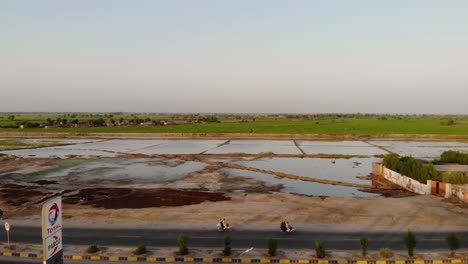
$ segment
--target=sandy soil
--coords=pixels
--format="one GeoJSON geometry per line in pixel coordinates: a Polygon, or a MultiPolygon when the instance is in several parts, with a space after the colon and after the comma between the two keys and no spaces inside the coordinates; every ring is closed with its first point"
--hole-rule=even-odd
{"type": "MultiPolygon", "coordinates": [[[[205,201],[197,204],[174,206],[166,206],[136,209],[103,209],[92,202],[70,204],[64,203],[63,216],[67,226],[78,226],[91,224],[97,227],[116,227],[132,225],[137,227],[160,228],[186,228],[213,229],[220,217],[226,218],[234,228],[251,229],[275,229],[282,219],[288,219],[298,229],[317,230],[317,229],[362,231],[367,230],[386,230],[403,231],[409,228],[413,230],[468,230],[468,211],[466,206],[451,203],[438,197],[421,195],[402,198],[390,198],[382,197],[360,198],[312,197],[291,194],[277,193],[266,194],[260,193],[230,193],[224,195],[230,200],[216,201],[205,201]]],[[[40,225],[40,205],[30,205],[27,210],[19,210],[12,215],[8,215],[8,209],[13,209],[11,205],[4,204],[2,199],[2,207],[8,218],[16,224],[25,225],[40,225]]]]}
{"type": "MultiPolygon", "coordinates": [[[[138,227],[161,228],[192,228],[210,229],[214,228],[219,218],[226,218],[234,228],[249,229],[276,229],[279,222],[284,219],[288,220],[298,229],[312,230],[325,228],[329,230],[395,230],[404,231],[409,228],[413,230],[468,230],[468,206],[434,196],[414,195],[390,185],[377,178],[373,191],[380,191],[384,196],[362,198],[356,197],[315,197],[278,192],[279,186],[268,186],[241,178],[230,177],[217,171],[211,166],[202,171],[192,173],[182,179],[146,186],[145,190],[135,187],[123,189],[101,189],[85,188],[67,191],[49,182],[40,181],[35,184],[29,182],[24,185],[14,185],[6,183],[0,185],[0,207],[14,225],[40,225],[40,211],[41,201],[57,193],[63,193],[64,201],[64,226],[79,226],[91,224],[97,227],[115,227],[132,225],[138,227]],[[136,205],[140,203],[148,204],[143,208],[136,205]],[[237,192],[240,188],[243,192],[237,192]]],[[[27,168],[41,170],[55,165],[55,159],[15,159],[1,161],[0,172],[23,171],[27,168]]]]}

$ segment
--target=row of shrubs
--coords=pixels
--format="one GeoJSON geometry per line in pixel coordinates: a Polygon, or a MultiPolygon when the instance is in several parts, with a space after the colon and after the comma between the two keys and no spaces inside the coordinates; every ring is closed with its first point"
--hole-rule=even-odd
{"type": "MultiPolygon", "coordinates": [[[[405,235],[403,240],[407,249],[408,255],[412,257],[414,254],[414,249],[416,248],[417,242],[415,234],[409,230],[405,235]]],[[[460,238],[454,233],[453,233],[446,237],[446,241],[451,251],[452,257],[455,253],[455,250],[460,247],[460,238]]],[[[186,255],[189,253],[188,244],[188,238],[185,234],[181,234],[178,239],[179,249],[179,255],[186,255]]],[[[320,240],[315,240],[315,252],[317,258],[323,258],[326,256],[325,243],[320,240]]],[[[278,241],[272,237],[267,240],[268,254],[271,256],[276,256],[278,245],[278,241]]],[[[224,240],[223,256],[231,256],[231,245],[232,241],[230,237],[226,236],[224,240]]],[[[370,241],[366,238],[360,238],[360,244],[361,252],[363,257],[367,256],[367,251],[370,246],[370,241]]],[[[381,248],[379,251],[380,256],[386,258],[393,257],[393,252],[388,248],[381,248]]],[[[141,255],[147,253],[146,245],[141,244],[132,252],[136,255],[141,255]]],[[[96,245],[92,245],[87,248],[87,253],[96,253],[100,250],[96,245]]]]}
{"type": "Polygon", "coordinates": [[[459,164],[468,165],[468,153],[458,151],[448,150],[450,151],[445,151],[441,154],[440,158],[433,161],[433,163],[437,164],[440,163],[454,163],[459,164]]]}
{"type": "Polygon", "coordinates": [[[446,183],[457,184],[468,184],[468,176],[463,172],[446,172],[442,177],[442,181],[446,183]]]}
{"type": "MultiPolygon", "coordinates": [[[[468,176],[463,172],[448,172],[442,175],[438,172],[432,164],[426,164],[412,157],[404,156],[406,157],[401,157],[397,154],[393,153],[384,156],[383,162],[386,168],[390,169],[425,184],[429,180],[435,180],[453,184],[468,184],[468,176]]],[[[449,163],[468,164],[468,153],[453,151],[446,151],[441,154],[440,159],[435,160],[431,163],[449,163]]]]}
{"type": "Polygon", "coordinates": [[[425,184],[429,180],[440,180],[439,172],[436,169],[433,164],[426,164],[412,157],[404,156],[406,157],[401,157],[397,154],[393,153],[385,156],[383,160],[385,167],[389,169],[411,178],[425,184]]]}
{"type": "MultiPolygon", "coordinates": [[[[459,164],[468,165],[468,153],[461,152],[457,151],[449,150],[450,151],[446,151],[441,154],[440,158],[433,161],[434,164],[445,163],[454,163],[459,164]]],[[[442,181],[447,183],[456,184],[468,184],[468,176],[463,172],[446,172],[442,177],[442,181]]]]}

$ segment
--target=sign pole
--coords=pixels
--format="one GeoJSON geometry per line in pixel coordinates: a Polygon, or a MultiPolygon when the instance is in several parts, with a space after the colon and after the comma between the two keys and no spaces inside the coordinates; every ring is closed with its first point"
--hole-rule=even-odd
{"type": "Polygon", "coordinates": [[[7,237],[8,249],[11,249],[10,245],[10,241],[9,236],[10,226],[8,222],[5,222],[5,229],[7,233],[7,237]]]}
{"type": "Polygon", "coordinates": [[[42,227],[43,249],[43,264],[63,264],[62,227],[62,203],[61,196],[60,196],[47,200],[42,207],[42,227]]]}

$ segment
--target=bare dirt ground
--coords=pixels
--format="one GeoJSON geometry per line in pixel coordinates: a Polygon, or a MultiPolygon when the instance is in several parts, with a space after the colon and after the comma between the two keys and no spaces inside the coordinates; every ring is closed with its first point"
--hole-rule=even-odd
{"type": "MultiPolygon", "coordinates": [[[[7,217],[16,224],[31,225],[39,225],[41,201],[55,194],[62,193],[64,205],[63,216],[67,226],[78,226],[89,224],[104,227],[120,227],[132,222],[132,226],[162,228],[195,228],[212,229],[220,217],[226,218],[235,228],[252,229],[274,229],[282,219],[288,219],[296,228],[310,230],[326,228],[330,230],[408,230],[468,230],[468,206],[433,196],[414,195],[389,184],[380,178],[373,176],[374,188],[366,191],[382,193],[380,197],[316,197],[278,192],[280,187],[276,186],[266,186],[258,182],[251,182],[241,178],[229,177],[210,166],[201,171],[194,172],[181,179],[152,185],[145,188],[86,188],[70,190],[55,187],[54,181],[41,180],[22,184],[3,183],[0,187],[0,206],[7,217]]],[[[0,172],[19,173],[38,171],[56,166],[56,159],[11,159],[0,160],[0,172]]]]}
{"type": "MultiPolygon", "coordinates": [[[[11,224],[39,226],[42,201],[60,193],[63,197],[63,222],[68,227],[80,227],[92,225],[97,228],[115,228],[132,226],[142,228],[175,229],[214,229],[219,218],[226,218],[234,229],[276,229],[280,221],[287,219],[299,230],[353,231],[357,232],[380,231],[405,231],[409,229],[416,231],[468,231],[468,205],[434,196],[416,195],[388,182],[381,176],[371,175],[361,178],[372,179],[372,186],[364,191],[379,193],[377,197],[343,197],[309,196],[296,194],[280,193],[281,186],[267,186],[263,183],[230,176],[218,170],[217,164],[210,164],[202,170],[190,173],[181,179],[125,188],[112,188],[68,186],[53,179],[38,179],[17,183],[5,182],[0,185],[0,207],[11,224]]],[[[48,159],[3,157],[0,161],[0,174],[7,173],[29,174],[53,168],[58,165],[57,159],[48,159]]],[[[373,260],[382,259],[375,249],[364,258],[355,251],[327,251],[327,259],[373,260]]],[[[310,250],[278,250],[277,259],[316,259],[312,246],[310,250]]],[[[468,258],[468,252],[459,252],[453,257],[447,252],[416,252],[416,259],[468,258]]],[[[136,248],[122,247],[100,247],[100,251],[94,255],[119,256],[136,256],[132,253],[136,248]]],[[[257,248],[245,254],[241,254],[245,249],[233,248],[231,257],[256,258],[269,258],[266,249],[257,248]]],[[[222,249],[220,245],[220,249],[191,248],[188,257],[222,257],[222,249]]],[[[145,256],[177,256],[177,248],[149,247],[145,256]]],[[[149,161],[150,165],[178,166],[185,160],[192,160],[199,157],[187,157],[177,160],[162,160],[149,161]]],[[[64,250],[69,255],[88,255],[83,246],[66,245],[64,250]]],[[[14,247],[18,251],[41,252],[42,248],[38,245],[21,244],[14,247]]],[[[406,252],[394,252],[392,259],[408,259],[406,252]]],[[[101,184],[107,180],[97,178],[92,184],[101,184]]],[[[130,180],[121,180],[125,184],[129,185],[130,180]]],[[[250,159],[257,157],[249,156],[243,158],[250,159]]]]}

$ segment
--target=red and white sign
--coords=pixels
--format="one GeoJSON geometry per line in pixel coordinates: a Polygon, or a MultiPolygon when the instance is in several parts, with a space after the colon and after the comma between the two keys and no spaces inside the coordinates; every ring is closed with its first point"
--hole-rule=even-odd
{"type": "Polygon", "coordinates": [[[45,250],[44,255],[46,258],[47,259],[51,258],[53,256],[62,249],[62,232],[61,230],[54,233],[54,234],[49,237],[45,239],[45,250]]]}
{"type": "Polygon", "coordinates": [[[46,261],[53,256],[62,249],[62,207],[61,196],[49,200],[43,205],[42,210],[42,235],[43,239],[44,259],[46,261]]]}

